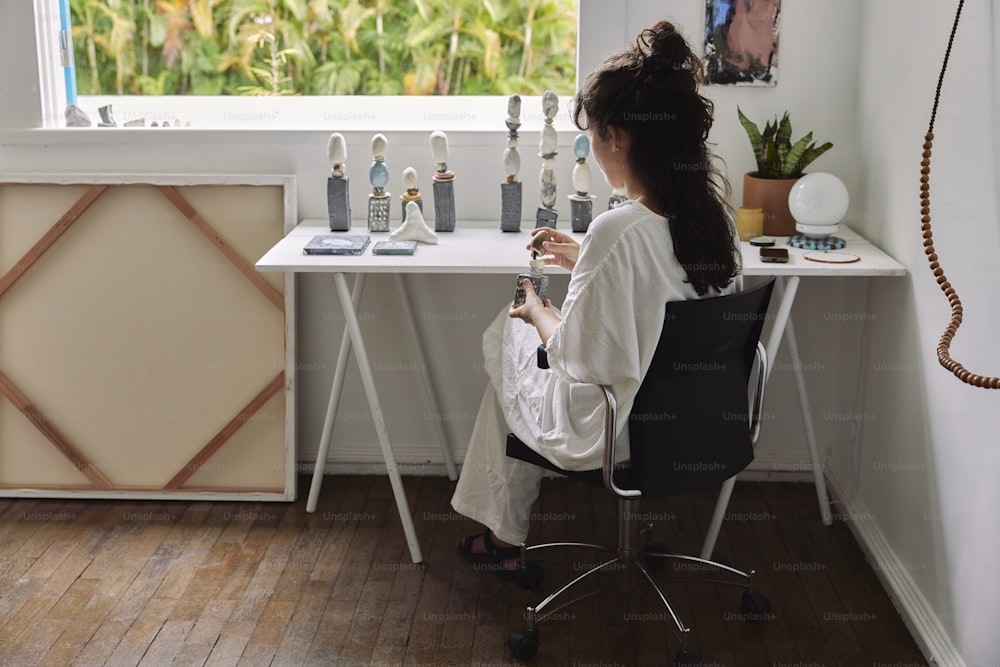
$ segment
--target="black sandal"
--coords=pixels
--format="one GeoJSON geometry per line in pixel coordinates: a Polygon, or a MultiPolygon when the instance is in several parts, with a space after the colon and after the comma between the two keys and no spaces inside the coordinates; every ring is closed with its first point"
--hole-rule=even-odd
{"type": "Polygon", "coordinates": [[[504,581],[516,581],[525,589],[533,588],[541,579],[541,567],[536,563],[521,560],[521,551],[519,546],[498,547],[493,541],[489,530],[484,533],[466,536],[459,545],[459,552],[467,560],[474,564],[475,569],[493,572],[504,581]],[[483,537],[483,543],[486,553],[474,553],[471,548],[478,537],[483,537]],[[503,561],[517,560],[513,567],[504,567],[503,561]]]}

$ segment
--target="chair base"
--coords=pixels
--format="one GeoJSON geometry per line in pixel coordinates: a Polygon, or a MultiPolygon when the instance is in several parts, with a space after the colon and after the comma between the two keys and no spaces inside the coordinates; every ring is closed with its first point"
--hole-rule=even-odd
{"type": "Polygon", "coordinates": [[[745,587],[741,604],[740,619],[746,622],[766,621],[770,616],[770,605],[767,599],[753,588],[754,571],[745,572],[705,558],[668,553],[652,547],[647,540],[652,527],[645,528],[639,517],[638,506],[639,500],[635,498],[619,498],[619,534],[617,548],[588,543],[562,542],[526,546],[522,544],[522,559],[529,553],[552,548],[582,548],[612,555],[612,557],[596,564],[556,589],[539,603],[526,609],[526,628],[509,634],[507,644],[516,658],[523,660],[531,659],[537,652],[539,641],[538,625],[557,612],[577,602],[602,593],[605,589],[599,589],[562,602],[570,592],[578,590],[578,584],[589,579],[597,573],[614,573],[620,591],[635,592],[637,581],[647,591],[651,591],[670,617],[675,633],[681,642],[674,665],[700,665],[701,661],[689,648],[690,628],[684,624],[652,573],[658,561],[672,560],[690,564],[693,569],[730,573],[741,580],[721,582],[745,587]]]}

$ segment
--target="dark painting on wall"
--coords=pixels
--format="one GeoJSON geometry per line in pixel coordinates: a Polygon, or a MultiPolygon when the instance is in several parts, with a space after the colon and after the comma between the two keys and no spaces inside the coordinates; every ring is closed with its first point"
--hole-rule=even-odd
{"type": "Polygon", "coordinates": [[[704,56],[708,83],[728,85],[773,86],[777,84],[778,64],[778,52],[781,0],[706,0],[705,43],[704,56]]]}

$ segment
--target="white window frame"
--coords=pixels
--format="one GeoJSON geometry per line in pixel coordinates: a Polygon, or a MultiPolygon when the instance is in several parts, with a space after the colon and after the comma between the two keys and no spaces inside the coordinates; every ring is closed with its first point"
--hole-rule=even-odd
{"type": "MultiPolygon", "coordinates": [[[[100,107],[110,105],[114,120],[119,127],[127,122],[142,119],[146,128],[155,124],[215,130],[304,130],[327,129],[373,131],[401,129],[419,131],[447,128],[451,131],[506,131],[504,124],[506,101],[504,96],[229,96],[102,96],[78,96],[77,105],[89,116],[94,126],[98,124],[100,107]]],[[[45,129],[64,128],[67,100],[59,39],[59,0],[35,0],[42,124],[45,129]]],[[[521,124],[534,127],[544,121],[540,96],[523,96],[521,124]]],[[[572,127],[568,114],[569,103],[562,103],[557,124],[561,130],[572,127]]],[[[577,68],[580,73],[582,22],[578,17],[577,68]]],[[[580,0],[578,16],[582,16],[585,0],[580,0]]]]}
{"type": "MultiPolygon", "coordinates": [[[[67,98],[62,60],[62,52],[59,39],[61,30],[59,0],[34,0],[35,19],[39,69],[39,89],[42,124],[43,128],[61,127],[65,125],[64,110],[67,104],[67,98]]],[[[73,58],[71,49],[68,57],[73,58]]]]}

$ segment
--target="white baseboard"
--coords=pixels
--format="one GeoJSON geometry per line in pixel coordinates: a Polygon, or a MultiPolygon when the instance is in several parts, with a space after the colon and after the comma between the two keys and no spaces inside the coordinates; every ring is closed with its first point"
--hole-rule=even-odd
{"type": "MultiPolygon", "coordinates": [[[[739,476],[740,481],[754,481],[809,482],[813,480],[811,463],[800,454],[769,451],[756,451],[754,461],[739,476]]],[[[335,455],[328,457],[324,467],[325,474],[382,474],[386,471],[379,444],[374,443],[337,443],[335,455]]],[[[442,458],[438,445],[411,445],[404,443],[394,443],[393,448],[398,467],[402,475],[445,475],[446,471],[444,464],[436,462],[442,458]]],[[[317,444],[298,452],[297,473],[311,473],[318,448],[317,444]]],[[[462,457],[456,455],[456,462],[462,457]]]]}
{"type": "MultiPolygon", "coordinates": [[[[809,482],[814,481],[809,462],[763,459],[758,457],[749,467],[739,474],[738,479],[742,481],[809,482]]],[[[324,474],[333,475],[374,475],[387,473],[385,464],[381,459],[377,461],[355,460],[335,460],[329,459],[324,466],[324,474]]],[[[447,472],[444,464],[426,462],[426,458],[421,462],[408,461],[405,457],[397,455],[397,467],[402,475],[425,476],[445,476],[447,472]]],[[[312,474],[315,465],[310,461],[301,460],[295,465],[298,474],[312,474]]]]}
{"type": "Polygon", "coordinates": [[[739,481],[812,482],[813,480],[812,466],[808,458],[803,458],[801,453],[787,453],[775,451],[766,451],[756,450],[754,459],[748,467],[737,476],[739,481]]]}
{"type": "Polygon", "coordinates": [[[841,502],[842,512],[838,517],[846,521],[862,549],[867,556],[882,584],[928,662],[936,667],[968,667],[944,626],[879,527],[878,521],[851,489],[845,479],[831,468],[826,468],[826,476],[831,494],[841,502]]]}
{"type": "MultiPolygon", "coordinates": [[[[385,463],[381,461],[375,462],[328,461],[324,467],[324,475],[387,475],[387,468],[385,463]]],[[[396,466],[402,476],[447,476],[447,470],[444,463],[412,463],[398,460],[396,466]]],[[[296,469],[299,474],[312,474],[315,465],[310,462],[300,462],[296,464],[296,469]]]]}

